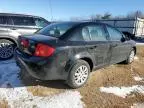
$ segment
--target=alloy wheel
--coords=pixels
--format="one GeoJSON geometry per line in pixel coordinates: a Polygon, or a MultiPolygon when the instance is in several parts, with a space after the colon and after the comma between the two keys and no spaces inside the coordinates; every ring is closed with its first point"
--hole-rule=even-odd
{"type": "Polygon", "coordinates": [[[9,43],[0,43],[0,58],[5,59],[11,57],[13,54],[13,46],[9,43]]]}
{"type": "Polygon", "coordinates": [[[130,54],[129,59],[130,63],[132,63],[134,59],[135,54],[136,53],[132,50],[130,54]]]}
{"type": "Polygon", "coordinates": [[[74,80],[77,85],[81,85],[86,82],[87,78],[88,78],[89,72],[87,66],[83,65],[79,67],[76,71],[74,75],[74,80]]]}

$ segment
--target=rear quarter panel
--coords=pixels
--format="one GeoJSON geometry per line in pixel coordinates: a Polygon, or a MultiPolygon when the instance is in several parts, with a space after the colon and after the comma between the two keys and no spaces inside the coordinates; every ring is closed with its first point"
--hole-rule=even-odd
{"type": "Polygon", "coordinates": [[[58,61],[56,61],[60,63],[58,64],[62,67],[64,67],[65,71],[68,72],[69,72],[72,67],[76,62],[78,60],[83,58],[87,58],[91,59],[94,64],[94,60],[93,62],[94,59],[91,58],[93,58],[91,54],[89,53],[88,52],[83,42],[74,42],[68,41],[70,42],[65,42],[67,43],[63,46],[61,46],[57,48],[57,52],[56,53],[57,57],[56,57],[58,61]]]}

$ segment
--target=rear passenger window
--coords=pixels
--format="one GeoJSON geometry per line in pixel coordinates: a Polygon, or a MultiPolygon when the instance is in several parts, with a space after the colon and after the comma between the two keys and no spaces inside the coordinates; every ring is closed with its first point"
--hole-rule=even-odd
{"type": "Polygon", "coordinates": [[[14,25],[27,26],[35,26],[35,23],[32,17],[12,17],[12,18],[14,25]]]}
{"type": "Polygon", "coordinates": [[[7,24],[7,17],[5,16],[0,16],[0,24],[7,24]]]}
{"type": "Polygon", "coordinates": [[[99,25],[90,25],[92,26],[87,26],[87,30],[88,29],[91,40],[92,41],[107,41],[106,36],[105,30],[104,30],[103,26],[99,25]]]}
{"type": "Polygon", "coordinates": [[[107,41],[106,36],[105,30],[104,30],[103,26],[99,25],[91,25],[84,27],[82,30],[82,35],[85,41],[107,41]]]}
{"type": "Polygon", "coordinates": [[[122,34],[117,30],[111,27],[107,26],[107,29],[109,34],[111,38],[111,40],[116,41],[120,41],[122,37],[122,34]]]}
{"type": "Polygon", "coordinates": [[[82,35],[84,40],[86,41],[90,41],[91,40],[89,31],[88,27],[84,27],[82,30],[82,35]]]}
{"type": "Polygon", "coordinates": [[[75,32],[72,36],[70,40],[75,41],[83,41],[81,40],[86,41],[107,41],[106,36],[105,30],[104,30],[103,26],[99,25],[88,25],[90,26],[86,26],[79,30],[76,31],[78,32],[75,32]]]}

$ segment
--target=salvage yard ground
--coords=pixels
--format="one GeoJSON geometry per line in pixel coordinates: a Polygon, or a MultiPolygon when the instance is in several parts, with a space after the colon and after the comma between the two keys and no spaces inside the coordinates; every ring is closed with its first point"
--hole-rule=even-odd
{"type": "Polygon", "coordinates": [[[144,46],[138,46],[137,56],[135,58],[135,62],[130,65],[126,65],[120,64],[110,66],[96,71],[92,73],[88,82],[85,86],[79,89],[73,90],[64,84],[63,85],[63,81],[49,81],[45,82],[36,80],[36,81],[32,78],[26,73],[28,75],[23,76],[20,69],[16,65],[14,60],[4,61],[0,62],[0,108],[56,108],[110,108],[144,108],[144,46]]]}

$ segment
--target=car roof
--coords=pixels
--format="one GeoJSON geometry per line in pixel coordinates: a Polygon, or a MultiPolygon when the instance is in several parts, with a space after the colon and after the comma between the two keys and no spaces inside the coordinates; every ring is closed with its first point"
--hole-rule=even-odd
{"type": "Polygon", "coordinates": [[[86,24],[96,24],[107,25],[109,25],[104,23],[93,21],[65,21],[63,22],[56,22],[54,23],[60,24],[65,23],[69,23],[77,25],[86,24]]]}
{"type": "Polygon", "coordinates": [[[31,15],[23,14],[11,13],[0,13],[0,16],[18,16],[25,17],[29,17],[42,18],[42,17],[31,15]]]}

